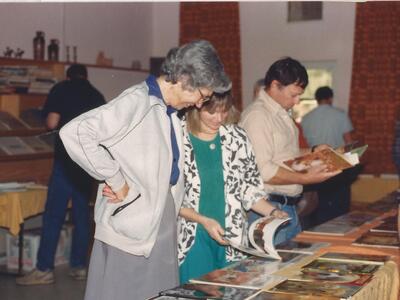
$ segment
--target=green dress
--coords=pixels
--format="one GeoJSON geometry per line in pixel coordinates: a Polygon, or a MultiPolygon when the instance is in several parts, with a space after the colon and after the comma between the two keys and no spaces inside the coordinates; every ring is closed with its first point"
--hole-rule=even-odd
{"type": "MultiPolygon", "coordinates": [[[[200,177],[200,185],[201,189],[200,193],[199,210],[200,214],[218,221],[222,228],[225,228],[225,206],[224,183],[222,164],[222,157],[220,137],[219,133],[212,141],[204,141],[190,134],[190,139],[193,146],[198,173],[200,177]]],[[[211,238],[208,233],[202,225],[198,224],[196,230],[195,241],[193,245],[190,249],[184,261],[180,267],[180,278],[181,284],[186,283],[190,279],[196,278],[217,269],[225,267],[227,264],[225,254],[225,246],[221,245],[211,238]]]]}

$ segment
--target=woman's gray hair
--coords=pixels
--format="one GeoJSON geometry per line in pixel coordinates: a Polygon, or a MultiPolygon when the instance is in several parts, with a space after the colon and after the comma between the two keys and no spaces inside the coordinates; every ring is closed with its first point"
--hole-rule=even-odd
{"type": "Polygon", "coordinates": [[[184,89],[207,88],[211,89],[214,92],[223,93],[231,89],[231,81],[224,71],[223,65],[221,62],[215,49],[210,42],[203,40],[199,40],[185,44],[180,47],[172,48],[168,53],[161,67],[161,75],[165,76],[167,82],[176,83],[181,80],[184,89]]]}

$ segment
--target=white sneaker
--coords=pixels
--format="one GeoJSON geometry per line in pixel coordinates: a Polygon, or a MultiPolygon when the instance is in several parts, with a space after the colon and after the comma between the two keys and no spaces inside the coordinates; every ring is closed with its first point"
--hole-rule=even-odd
{"type": "Polygon", "coordinates": [[[51,284],[55,282],[54,273],[53,271],[41,271],[37,269],[33,269],[32,271],[25,275],[16,279],[16,284],[21,285],[42,285],[51,284]]]}
{"type": "Polygon", "coordinates": [[[86,280],[87,276],[87,272],[86,268],[76,267],[78,268],[71,268],[70,273],[69,271],[69,276],[73,277],[76,280],[86,280]]]}

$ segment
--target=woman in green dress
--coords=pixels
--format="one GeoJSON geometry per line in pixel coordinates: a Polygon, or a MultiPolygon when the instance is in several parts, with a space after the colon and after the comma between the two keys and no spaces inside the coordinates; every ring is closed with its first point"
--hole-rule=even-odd
{"type": "Polygon", "coordinates": [[[178,221],[178,256],[180,267],[180,280],[182,284],[189,280],[225,266],[230,262],[243,258],[243,254],[229,246],[223,238],[228,238],[238,244],[247,243],[247,222],[246,211],[251,209],[263,215],[272,215],[278,217],[287,217],[286,213],[277,209],[268,202],[263,200],[267,197],[256,163],[251,145],[244,130],[234,124],[235,114],[231,95],[229,93],[221,95],[214,94],[200,109],[190,109],[186,114],[186,118],[183,122],[185,159],[184,166],[185,188],[185,196],[178,221]]]}

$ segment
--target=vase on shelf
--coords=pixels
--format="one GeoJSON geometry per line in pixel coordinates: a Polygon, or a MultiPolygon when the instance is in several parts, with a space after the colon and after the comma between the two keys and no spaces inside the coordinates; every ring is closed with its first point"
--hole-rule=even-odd
{"type": "Polygon", "coordinates": [[[48,60],[51,61],[58,61],[59,59],[59,43],[58,39],[51,39],[48,48],[48,60]]]}
{"type": "Polygon", "coordinates": [[[44,60],[45,56],[45,41],[44,32],[42,31],[38,31],[37,30],[36,35],[33,40],[33,58],[36,60],[44,60]]]}

